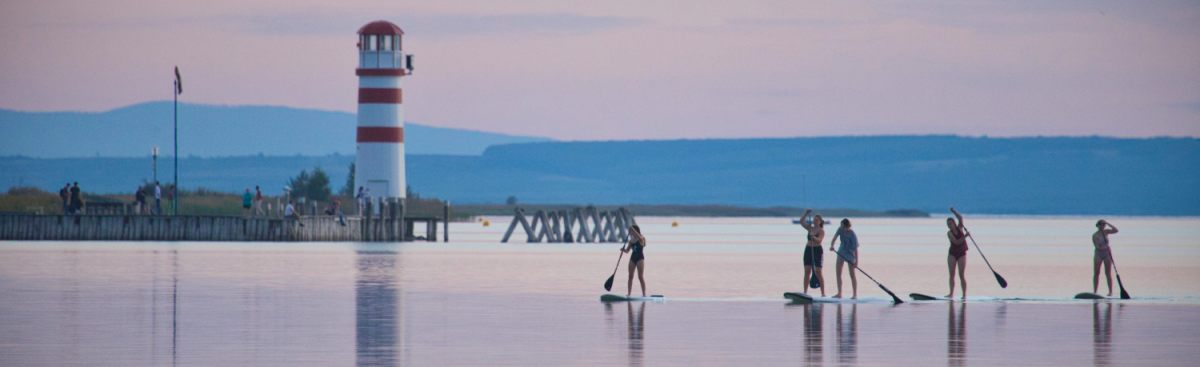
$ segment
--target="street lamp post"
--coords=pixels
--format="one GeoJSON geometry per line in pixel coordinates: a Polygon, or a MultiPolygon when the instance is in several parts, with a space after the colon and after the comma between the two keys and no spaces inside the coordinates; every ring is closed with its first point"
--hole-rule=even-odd
{"type": "Polygon", "coordinates": [[[157,175],[157,159],[159,152],[159,146],[152,146],[152,157],[153,165],[152,163],[153,177],[153,182],[158,182],[157,175]]]}

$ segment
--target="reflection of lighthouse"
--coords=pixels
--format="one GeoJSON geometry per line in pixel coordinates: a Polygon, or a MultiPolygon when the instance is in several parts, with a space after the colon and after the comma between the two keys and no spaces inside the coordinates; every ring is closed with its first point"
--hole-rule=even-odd
{"type": "Polygon", "coordinates": [[[412,56],[403,54],[402,43],[403,31],[395,24],[385,21],[374,21],[359,29],[359,61],[356,74],[359,78],[358,103],[357,151],[355,181],[357,185],[368,189],[371,197],[390,200],[403,199],[406,192],[403,117],[401,78],[412,71],[412,56]]]}

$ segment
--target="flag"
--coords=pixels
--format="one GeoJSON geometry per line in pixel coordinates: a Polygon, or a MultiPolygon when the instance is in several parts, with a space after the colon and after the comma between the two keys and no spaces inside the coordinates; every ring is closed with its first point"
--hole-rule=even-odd
{"type": "Polygon", "coordinates": [[[181,79],[180,73],[178,67],[176,66],[174,70],[175,75],[176,79],[175,81],[176,89],[176,93],[178,94],[182,94],[182,90],[181,79]]]}

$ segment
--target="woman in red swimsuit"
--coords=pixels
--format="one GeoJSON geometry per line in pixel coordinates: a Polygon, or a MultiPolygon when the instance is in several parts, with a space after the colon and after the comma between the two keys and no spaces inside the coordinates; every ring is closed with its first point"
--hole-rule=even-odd
{"type": "Polygon", "coordinates": [[[962,299],[966,299],[967,287],[967,282],[965,276],[965,269],[967,261],[966,255],[968,248],[966,241],[969,234],[967,233],[963,223],[963,216],[952,207],[951,211],[957,219],[957,224],[954,218],[947,218],[946,222],[949,229],[947,233],[950,244],[947,260],[949,275],[949,293],[945,298],[953,298],[954,294],[954,288],[955,270],[957,269],[962,291],[961,295],[962,299]]]}

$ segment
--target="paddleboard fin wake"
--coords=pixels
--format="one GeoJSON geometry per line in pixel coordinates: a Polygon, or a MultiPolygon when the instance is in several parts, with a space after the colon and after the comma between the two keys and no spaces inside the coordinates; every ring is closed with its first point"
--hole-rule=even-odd
{"type": "Polygon", "coordinates": [[[662,295],[652,295],[648,297],[632,296],[627,297],[625,296],[613,294],[604,294],[600,296],[600,302],[618,302],[641,301],[662,301],[666,298],[662,295]]]}
{"type": "Polygon", "coordinates": [[[928,295],[917,293],[910,293],[910,298],[917,301],[928,301],[943,300],[947,300],[946,298],[930,296],[928,295]]]}

